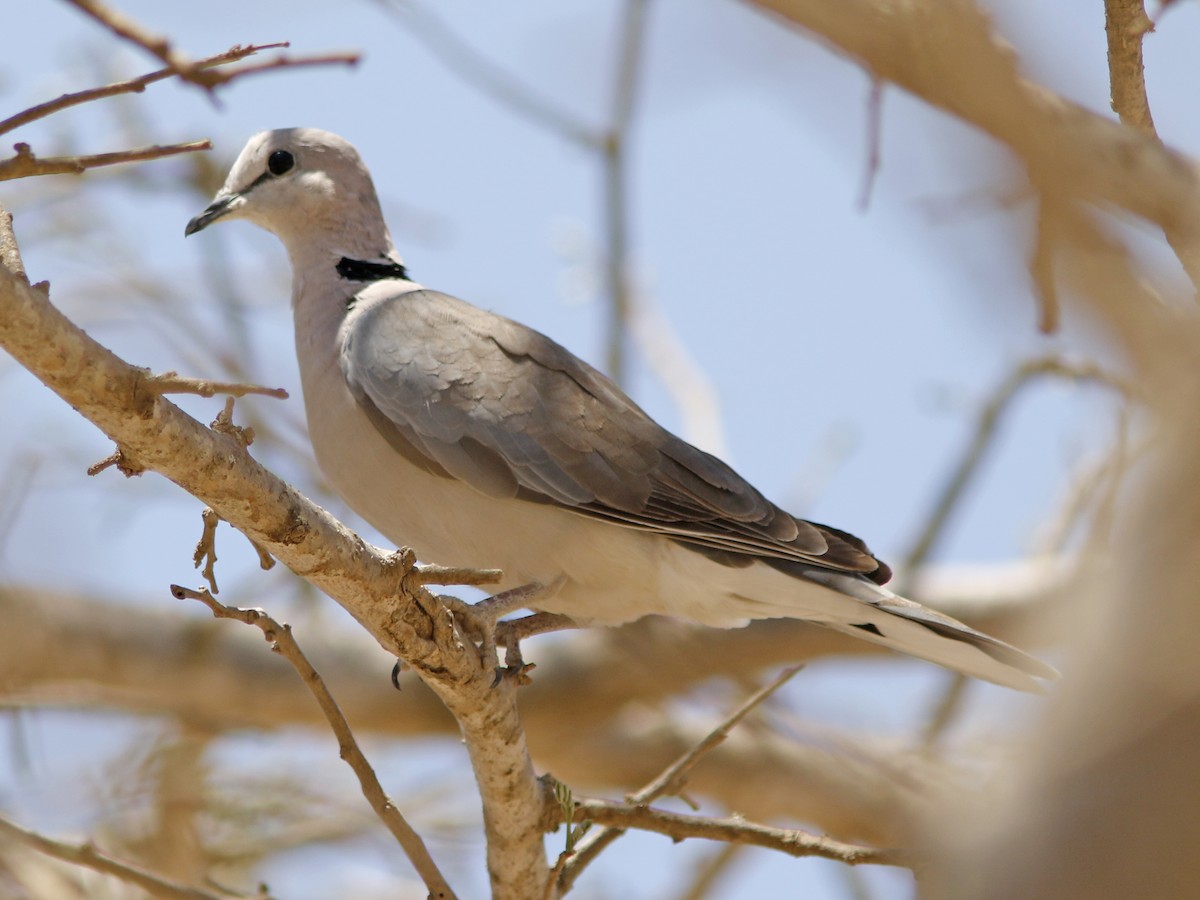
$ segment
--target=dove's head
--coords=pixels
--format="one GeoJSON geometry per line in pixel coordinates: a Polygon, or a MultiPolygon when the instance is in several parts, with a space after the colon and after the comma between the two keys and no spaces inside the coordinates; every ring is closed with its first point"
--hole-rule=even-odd
{"type": "Polygon", "coordinates": [[[187,224],[185,236],[196,233],[219,219],[246,219],[279,236],[293,257],[317,251],[366,259],[386,255],[393,250],[371,177],[354,147],[341,137],[326,131],[308,128],[291,128],[262,132],[252,137],[236,160],[223,186],[206,209],[187,224]]]}

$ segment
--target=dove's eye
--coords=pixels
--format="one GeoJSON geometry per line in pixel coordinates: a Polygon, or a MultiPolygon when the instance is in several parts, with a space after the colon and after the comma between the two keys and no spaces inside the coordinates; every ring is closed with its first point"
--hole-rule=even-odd
{"type": "Polygon", "coordinates": [[[294,166],[295,162],[293,155],[289,152],[285,150],[276,150],[269,155],[268,162],[268,169],[270,173],[276,176],[280,176],[291,170],[294,166]]]}

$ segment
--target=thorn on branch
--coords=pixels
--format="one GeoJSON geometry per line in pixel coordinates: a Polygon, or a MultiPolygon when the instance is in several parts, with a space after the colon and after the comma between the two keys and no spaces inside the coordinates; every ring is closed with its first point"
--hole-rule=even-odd
{"type": "Polygon", "coordinates": [[[260,568],[265,571],[272,569],[276,562],[274,558],[268,551],[252,538],[246,535],[247,539],[258,556],[260,568]]]}
{"type": "Polygon", "coordinates": [[[209,584],[214,595],[220,592],[216,582],[214,568],[217,557],[215,549],[215,534],[220,517],[212,507],[205,507],[202,512],[203,529],[202,535],[197,544],[193,556],[194,567],[198,568],[204,563],[202,576],[209,584]]]}
{"type": "Polygon", "coordinates": [[[89,476],[95,476],[107,469],[114,466],[124,475],[128,478],[142,475],[147,469],[127,456],[124,450],[118,447],[116,451],[109,456],[88,467],[86,471],[89,476]]]}
{"type": "Polygon", "coordinates": [[[217,415],[210,426],[215,432],[227,435],[235,439],[244,449],[252,444],[255,437],[254,428],[247,426],[237,426],[232,419],[235,400],[234,396],[228,396],[225,401],[224,407],[217,415]]]}
{"type": "Polygon", "coordinates": [[[12,275],[25,284],[29,283],[13,228],[13,215],[6,210],[0,209],[0,265],[12,275]]]}

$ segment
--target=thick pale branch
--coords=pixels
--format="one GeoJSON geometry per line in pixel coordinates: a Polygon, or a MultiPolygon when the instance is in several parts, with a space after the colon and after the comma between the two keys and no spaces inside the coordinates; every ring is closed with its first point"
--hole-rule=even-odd
{"type": "Polygon", "coordinates": [[[426,610],[439,605],[416,584],[409,587],[392,557],[370,546],[256,462],[234,438],[212,431],[145,386],[143,371],[129,365],[90,338],[50,304],[46,296],[6,270],[0,273],[0,345],[51,389],[113,439],[138,465],[159,472],[213,508],[220,516],[340,603],[390,652],[410,663],[454,714],[462,729],[482,795],[493,891],[498,898],[526,896],[532,884],[539,891],[549,875],[540,836],[545,823],[545,802],[528,755],[511,685],[491,689],[492,673],[482,673],[475,649],[457,641],[453,629],[426,610]]]}

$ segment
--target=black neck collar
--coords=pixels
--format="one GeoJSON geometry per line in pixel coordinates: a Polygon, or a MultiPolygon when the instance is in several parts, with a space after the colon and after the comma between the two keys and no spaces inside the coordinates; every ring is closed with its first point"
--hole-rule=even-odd
{"type": "Polygon", "coordinates": [[[337,272],[343,279],[361,282],[372,282],[389,279],[409,280],[406,269],[402,264],[393,262],[376,262],[342,257],[335,267],[337,272]]]}

